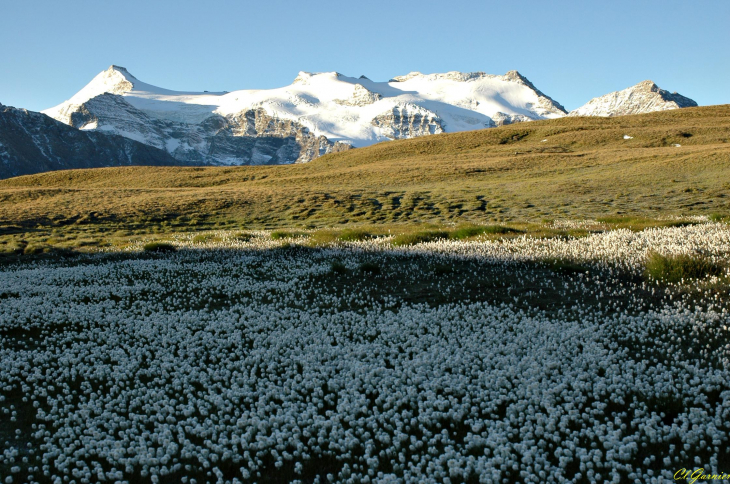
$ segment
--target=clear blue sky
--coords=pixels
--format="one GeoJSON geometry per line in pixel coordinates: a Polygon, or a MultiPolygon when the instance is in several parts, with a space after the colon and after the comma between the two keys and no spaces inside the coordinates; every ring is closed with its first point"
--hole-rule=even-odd
{"type": "Polygon", "coordinates": [[[0,103],[41,111],[69,98],[99,72],[113,64],[122,65],[144,82],[177,90],[226,90],[279,87],[290,84],[299,71],[336,71],[353,76],[364,74],[374,80],[384,80],[416,70],[426,73],[451,71],[483,71],[497,75],[516,68],[546,94],[572,109],[595,97],[650,78],[663,88],[689,96],[702,105],[730,103],[730,0],[540,1],[382,0],[364,1],[153,1],[0,0],[0,103]]]}

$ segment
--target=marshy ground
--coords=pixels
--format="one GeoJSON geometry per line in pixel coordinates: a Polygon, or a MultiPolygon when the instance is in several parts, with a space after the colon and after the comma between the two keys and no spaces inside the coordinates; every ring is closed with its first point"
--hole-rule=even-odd
{"type": "MultiPolygon", "coordinates": [[[[465,241],[442,233],[427,242],[390,236],[352,235],[312,244],[312,234],[232,231],[181,235],[165,242],[136,240],[126,250],[61,256],[45,254],[7,257],[0,271],[0,418],[5,452],[0,461],[0,475],[6,482],[94,482],[106,479],[135,482],[526,482],[665,481],[681,468],[705,467],[708,474],[728,468],[730,430],[730,300],[727,287],[730,234],[727,224],[706,222],[674,227],[606,231],[579,237],[494,237],[492,228],[465,241]]],[[[594,222],[562,222],[562,227],[584,228],[594,222]]]]}

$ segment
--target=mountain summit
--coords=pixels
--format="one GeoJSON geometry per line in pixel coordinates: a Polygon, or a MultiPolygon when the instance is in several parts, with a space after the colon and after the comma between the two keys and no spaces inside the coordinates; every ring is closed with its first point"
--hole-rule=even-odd
{"type": "Polygon", "coordinates": [[[137,79],[132,76],[125,68],[113,65],[96,76],[83,88],[70,99],[64,103],[48,110],[43,113],[72,126],[71,115],[76,107],[95,97],[106,93],[122,95],[134,89],[134,84],[137,79]]]}
{"type": "Polygon", "coordinates": [[[646,80],[624,90],[610,93],[593,99],[579,108],[570,112],[569,116],[613,116],[633,114],[639,114],[658,111],[688,107],[696,107],[698,103],[677,93],[671,93],[660,88],[652,80],[646,80]]]}
{"type": "Polygon", "coordinates": [[[336,72],[312,73],[301,71],[291,85],[276,89],[223,92],[176,92],[150,85],[138,80],[123,67],[112,66],[99,74],[70,100],[43,112],[55,119],[83,130],[92,130],[121,135],[166,151],[178,160],[189,163],[227,165],[305,162],[327,153],[372,144],[383,140],[409,138],[431,134],[479,129],[524,121],[560,117],[567,114],[563,106],[541,92],[528,80],[514,70],[502,76],[481,72],[429,74],[415,72],[383,82],[374,82],[364,76],[355,79],[336,72]]]}

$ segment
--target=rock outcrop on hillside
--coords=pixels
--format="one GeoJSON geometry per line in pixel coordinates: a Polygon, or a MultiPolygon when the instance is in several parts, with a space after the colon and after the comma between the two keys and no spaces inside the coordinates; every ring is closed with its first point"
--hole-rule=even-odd
{"type": "Polygon", "coordinates": [[[444,132],[442,120],[434,113],[426,109],[413,104],[405,104],[394,107],[386,112],[375,117],[372,121],[373,126],[381,128],[384,135],[390,139],[405,139],[432,134],[436,134],[444,132]]]}

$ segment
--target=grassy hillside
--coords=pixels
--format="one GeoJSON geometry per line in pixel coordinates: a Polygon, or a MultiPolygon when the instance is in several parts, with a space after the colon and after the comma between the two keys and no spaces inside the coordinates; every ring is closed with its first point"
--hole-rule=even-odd
{"type": "Polygon", "coordinates": [[[235,228],[326,227],[356,224],[377,225],[536,221],[555,218],[645,217],[730,213],[730,104],[614,118],[570,118],[526,123],[479,131],[439,135],[387,143],[326,156],[305,165],[189,168],[127,167],[55,172],[0,181],[0,229],[7,233],[60,229],[118,231],[163,231],[220,227],[235,228]]]}

